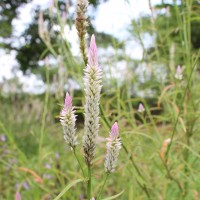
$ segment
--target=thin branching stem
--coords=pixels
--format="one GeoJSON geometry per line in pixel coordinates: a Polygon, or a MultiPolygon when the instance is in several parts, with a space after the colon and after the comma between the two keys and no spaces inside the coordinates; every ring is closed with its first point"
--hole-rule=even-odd
{"type": "MultiPolygon", "coordinates": [[[[127,154],[128,156],[129,154],[129,158],[138,175],[143,179],[141,180],[145,180],[143,176],[135,162],[132,156],[132,154],[131,156],[124,144],[122,144],[123,149],[124,149],[127,154]]],[[[144,185],[140,184],[139,185],[141,188],[145,193],[149,199],[151,199],[150,196],[150,194],[147,187],[145,183],[142,184],[144,185]]]]}
{"type": "Polygon", "coordinates": [[[106,173],[106,175],[103,183],[100,189],[99,193],[97,197],[97,200],[100,200],[102,192],[104,188],[108,178],[109,174],[110,173],[106,173]]]}
{"type": "MultiPolygon", "coordinates": [[[[133,157],[132,156],[129,152],[125,145],[122,142],[122,147],[127,155],[129,156],[129,161],[130,159],[131,163],[135,169],[138,175],[144,180],[143,176],[142,175],[142,174],[134,161],[133,157]]],[[[108,127],[110,130],[111,126],[107,118],[105,117],[102,106],[100,104],[100,110],[102,118],[107,126],[108,126],[108,127]]],[[[147,187],[145,183],[143,185],[139,184],[139,185],[141,188],[145,193],[149,199],[151,199],[150,194],[147,187]]]]}
{"type": "Polygon", "coordinates": [[[91,198],[91,178],[92,180],[91,171],[91,165],[88,165],[88,177],[87,188],[88,200],[92,199],[91,198]]]}
{"type": "Polygon", "coordinates": [[[42,117],[42,123],[40,133],[39,148],[39,157],[41,160],[42,156],[42,147],[44,138],[45,126],[46,122],[46,118],[48,110],[48,106],[49,94],[49,86],[50,88],[49,84],[50,86],[49,77],[49,70],[47,65],[46,70],[46,81],[47,87],[45,95],[44,109],[42,117]]]}
{"type": "Polygon", "coordinates": [[[76,150],[77,149],[73,148],[73,152],[76,159],[78,163],[84,177],[85,178],[86,177],[82,166],[80,161],[77,155],[76,150]]]}
{"type": "MultiPolygon", "coordinates": [[[[171,148],[172,143],[174,138],[175,132],[176,134],[176,129],[179,119],[181,112],[181,111],[180,109],[176,119],[172,133],[171,138],[170,136],[171,140],[171,141],[168,146],[165,156],[166,160],[168,159],[168,155],[171,148]]],[[[181,105],[183,105],[185,99],[190,83],[192,76],[193,73],[196,66],[196,61],[195,61],[189,76],[185,90],[184,94],[181,101],[181,105]]],[[[200,52],[199,50],[198,54],[197,58],[198,58],[200,53],[200,52]]],[[[195,59],[197,60],[199,60],[197,59],[195,59]]]]}
{"type": "Polygon", "coordinates": [[[175,182],[182,193],[183,195],[183,189],[180,183],[174,176],[174,175],[171,174],[171,172],[169,168],[166,160],[163,160],[163,164],[165,168],[167,173],[167,177],[171,180],[175,182]]]}

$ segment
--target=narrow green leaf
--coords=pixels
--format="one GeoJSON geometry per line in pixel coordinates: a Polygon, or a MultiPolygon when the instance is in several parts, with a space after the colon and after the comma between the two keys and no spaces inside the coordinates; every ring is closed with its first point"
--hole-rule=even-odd
{"type": "Polygon", "coordinates": [[[54,199],[54,200],[58,200],[59,199],[73,186],[80,182],[85,181],[85,179],[78,179],[74,181],[67,185],[59,195],[55,198],[54,199]]]}
{"type": "Polygon", "coordinates": [[[124,190],[119,193],[113,196],[102,199],[103,200],[110,200],[114,199],[118,197],[122,194],[123,194],[124,190]]]}

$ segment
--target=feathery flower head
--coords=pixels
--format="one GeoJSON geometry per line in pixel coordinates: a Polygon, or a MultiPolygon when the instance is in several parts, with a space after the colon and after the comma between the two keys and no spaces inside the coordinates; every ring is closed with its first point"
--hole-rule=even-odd
{"type": "Polygon", "coordinates": [[[15,200],[21,200],[21,196],[19,192],[16,192],[15,196],[15,200]]]}
{"type": "Polygon", "coordinates": [[[75,124],[76,118],[74,108],[72,106],[72,99],[68,93],[66,93],[65,102],[64,101],[64,106],[60,114],[60,121],[63,128],[65,142],[66,141],[70,147],[75,148],[75,147],[77,144],[77,137],[75,131],[75,124]]]}
{"type": "Polygon", "coordinates": [[[138,107],[138,112],[142,113],[143,111],[144,113],[145,109],[142,103],[140,103],[138,107]]]}
{"type": "Polygon", "coordinates": [[[117,138],[119,134],[118,130],[118,126],[117,122],[115,122],[111,129],[110,136],[111,139],[113,140],[117,138]]]}
{"type": "Polygon", "coordinates": [[[176,70],[175,78],[179,80],[182,80],[183,74],[182,73],[182,69],[180,65],[179,64],[176,70]]]}
{"type": "Polygon", "coordinates": [[[90,66],[92,66],[97,67],[98,65],[98,59],[97,48],[94,33],[91,38],[89,51],[88,64],[90,66]]]}
{"type": "Polygon", "coordinates": [[[107,138],[107,143],[106,148],[107,146],[107,152],[105,162],[104,161],[105,171],[108,173],[114,172],[116,167],[119,154],[121,147],[121,142],[120,138],[118,138],[119,133],[118,132],[118,126],[116,122],[115,123],[111,129],[110,136],[111,137],[107,138]]]}
{"type": "Polygon", "coordinates": [[[95,154],[96,144],[96,140],[98,135],[99,125],[99,105],[101,88],[102,76],[102,71],[100,67],[98,67],[97,49],[94,34],[91,39],[90,46],[88,63],[84,71],[85,73],[84,79],[85,93],[85,123],[83,141],[83,145],[85,161],[86,161],[87,165],[91,165],[92,160],[95,154]]]}
{"type": "Polygon", "coordinates": [[[88,22],[87,21],[87,17],[86,13],[88,5],[88,0],[77,0],[76,13],[76,19],[75,23],[78,34],[80,41],[80,48],[85,65],[86,63],[87,65],[86,45],[85,38],[87,31],[88,22]]]}

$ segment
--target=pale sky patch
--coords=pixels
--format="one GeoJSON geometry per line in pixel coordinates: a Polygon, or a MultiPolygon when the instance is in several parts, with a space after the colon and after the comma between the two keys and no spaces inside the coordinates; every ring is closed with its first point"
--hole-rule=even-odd
{"type": "MultiPolygon", "coordinates": [[[[99,4],[97,11],[96,16],[93,22],[95,27],[97,31],[106,33],[111,34],[116,37],[122,40],[126,39],[128,35],[127,27],[130,25],[131,19],[136,18],[143,14],[150,14],[150,8],[149,10],[148,0],[110,0],[105,3],[99,4]]],[[[24,30],[32,21],[35,16],[33,9],[39,6],[43,9],[48,8],[51,4],[53,0],[33,0],[32,2],[25,5],[19,8],[19,14],[18,18],[13,20],[12,24],[14,27],[14,36],[19,37],[24,30]]],[[[12,68],[19,65],[15,59],[15,53],[6,54],[4,50],[0,50],[0,83],[3,79],[4,76],[7,79],[12,78],[12,68]]],[[[70,42],[72,46],[72,54],[76,55],[80,54],[79,49],[78,42],[78,38],[75,27],[74,25],[70,31],[67,25],[65,31],[65,36],[70,42]]],[[[28,92],[32,90],[32,87],[39,88],[43,83],[37,79],[35,75],[28,77],[23,77],[22,72],[18,73],[20,79],[22,83],[28,85],[24,86],[24,90],[28,92]],[[27,80],[29,83],[31,84],[27,84],[27,80]]],[[[141,59],[143,51],[139,44],[136,41],[132,40],[127,45],[125,49],[126,53],[133,58],[137,59],[141,59]]],[[[13,44],[24,43],[23,38],[18,38],[18,42],[14,42],[13,44]]],[[[162,0],[152,0],[152,5],[158,4],[162,0]]],[[[44,88],[41,89],[44,90],[44,88]]]]}

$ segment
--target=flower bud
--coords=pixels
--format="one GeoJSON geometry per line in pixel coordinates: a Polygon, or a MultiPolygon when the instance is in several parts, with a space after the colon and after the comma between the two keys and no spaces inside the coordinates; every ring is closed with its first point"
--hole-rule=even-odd
{"type": "Polygon", "coordinates": [[[180,65],[179,64],[176,70],[175,78],[179,80],[182,80],[183,75],[182,74],[182,69],[180,65]]]}
{"type": "Polygon", "coordinates": [[[143,111],[144,113],[145,109],[142,103],[140,103],[138,107],[138,112],[142,113],[143,111]]]}

